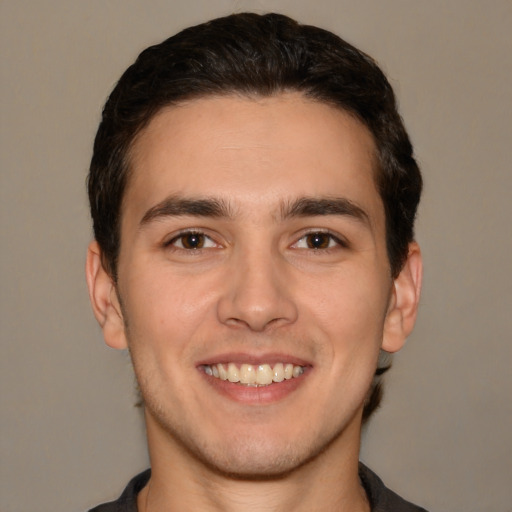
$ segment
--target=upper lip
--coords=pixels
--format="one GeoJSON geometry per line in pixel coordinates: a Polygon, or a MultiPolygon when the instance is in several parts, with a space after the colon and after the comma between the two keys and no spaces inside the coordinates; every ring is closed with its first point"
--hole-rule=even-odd
{"type": "Polygon", "coordinates": [[[274,352],[270,353],[263,353],[253,354],[241,352],[230,352],[228,353],[223,353],[208,357],[198,362],[197,366],[232,363],[239,364],[249,364],[254,365],[267,364],[271,365],[279,363],[292,364],[296,366],[311,366],[311,363],[302,358],[292,355],[284,353],[278,353],[274,352]]]}

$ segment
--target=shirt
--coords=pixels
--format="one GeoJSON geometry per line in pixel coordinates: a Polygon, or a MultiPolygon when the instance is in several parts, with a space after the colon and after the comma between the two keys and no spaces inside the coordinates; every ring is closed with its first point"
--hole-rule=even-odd
{"type": "MultiPolygon", "coordinates": [[[[372,512],[427,512],[426,510],[406,501],[385,486],[381,479],[368,468],[359,462],[359,476],[362,484],[367,494],[372,512]]],[[[149,468],[132,479],[127,486],[118,500],[100,505],[90,510],[89,512],[137,512],[137,495],[147,483],[151,475],[151,471],[149,468]]]]}

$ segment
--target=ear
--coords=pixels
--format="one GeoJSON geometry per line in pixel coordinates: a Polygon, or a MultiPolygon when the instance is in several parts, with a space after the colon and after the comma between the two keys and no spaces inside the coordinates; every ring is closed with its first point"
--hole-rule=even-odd
{"type": "Polygon", "coordinates": [[[101,250],[97,242],[94,241],[89,244],[86,261],[86,277],[89,293],[91,303],[94,314],[103,331],[104,338],[108,346],[118,349],[123,349],[127,347],[123,317],[115,285],[110,275],[103,267],[101,255],[101,250]]]}
{"type": "Polygon", "coordinates": [[[420,249],[417,243],[413,242],[409,246],[408,256],[405,264],[398,277],[394,280],[388,310],[385,321],[382,349],[388,352],[395,352],[401,349],[414,326],[417,314],[422,281],[422,259],[420,249]]]}

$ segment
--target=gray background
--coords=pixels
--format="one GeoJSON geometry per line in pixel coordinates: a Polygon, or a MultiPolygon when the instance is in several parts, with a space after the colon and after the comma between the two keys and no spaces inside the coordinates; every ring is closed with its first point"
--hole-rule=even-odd
{"type": "Polygon", "coordinates": [[[131,476],[148,465],[140,411],[134,408],[134,384],[127,355],[106,349],[89,307],[83,274],[86,245],[91,237],[84,185],[93,138],[103,102],[116,80],[141,49],[190,24],[239,10],[279,11],[334,31],[377,58],[394,84],[425,177],[426,187],[417,230],[426,264],[424,293],[417,327],[388,377],[385,403],[365,434],[362,458],[403,495],[435,511],[512,511],[512,403],[511,210],[512,104],[511,99],[512,5],[509,0],[350,1],[336,0],[313,2],[308,0],[232,2],[227,0],[149,1],[2,0],[1,5],[1,265],[1,468],[0,507],[3,512],[78,511],[116,496],[131,476]]]}

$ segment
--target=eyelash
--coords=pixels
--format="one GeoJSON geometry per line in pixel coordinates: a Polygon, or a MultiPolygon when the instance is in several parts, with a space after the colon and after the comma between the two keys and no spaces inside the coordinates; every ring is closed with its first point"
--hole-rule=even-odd
{"type": "MultiPolygon", "coordinates": [[[[315,230],[303,234],[291,247],[295,249],[306,249],[315,252],[329,252],[338,248],[348,248],[348,243],[336,235],[328,231],[315,230]],[[310,247],[307,239],[314,236],[327,238],[327,247],[310,247]],[[305,241],[308,247],[298,247],[299,243],[305,241]],[[335,246],[330,245],[334,242],[335,246]]],[[[199,230],[187,230],[179,233],[164,243],[164,247],[170,247],[177,250],[181,250],[189,252],[199,252],[204,249],[214,248],[210,245],[219,246],[210,236],[199,230]],[[185,237],[201,237],[200,247],[186,247],[184,243],[183,244],[185,237]],[[175,244],[181,240],[181,247],[175,244]],[[203,247],[206,242],[210,246],[203,247]]]]}
{"type": "MultiPolygon", "coordinates": [[[[164,247],[170,247],[179,250],[194,252],[198,252],[206,248],[202,246],[200,247],[184,247],[183,241],[187,236],[190,237],[196,236],[197,237],[202,237],[203,243],[208,240],[215,245],[219,245],[210,237],[203,232],[198,230],[189,230],[187,231],[183,231],[179,233],[164,243],[164,247]],[[180,240],[182,247],[177,246],[176,242],[180,240]]],[[[211,247],[206,247],[207,250],[211,247]]]]}
{"type": "Polygon", "coordinates": [[[308,237],[319,236],[323,237],[327,237],[328,241],[328,247],[310,247],[310,246],[302,248],[297,247],[299,249],[308,249],[314,252],[328,252],[334,250],[338,248],[348,248],[348,244],[345,240],[334,234],[328,231],[315,230],[306,233],[293,244],[292,247],[296,247],[302,240],[307,242],[308,237]],[[333,241],[336,246],[330,246],[333,241]]]}

